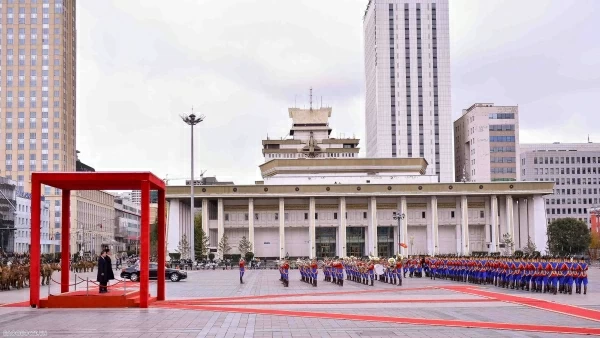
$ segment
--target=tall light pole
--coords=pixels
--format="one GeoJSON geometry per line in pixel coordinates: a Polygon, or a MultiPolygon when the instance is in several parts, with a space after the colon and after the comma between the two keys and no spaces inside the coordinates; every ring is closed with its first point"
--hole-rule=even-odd
{"type": "Polygon", "coordinates": [[[399,252],[398,252],[401,256],[402,252],[402,245],[401,247],[402,242],[401,238],[402,230],[402,225],[401,221],[405,218],[405,214],[400,211],[396,211],[398,212],[394,212],[393,216],[393,220],[394,219],[398,221],[398,240],[399,252]]]}
{"type": "Polygon", "coordinates": [[[194,211],[194,184],[195,186],[194,177],[194,132],[193,134],[194,126],[203,121],[205,117],[204,115],[196,116],[193,112],[188,115],[181,115],[182,120],[187,124],[191,126],[191,171],[190,192],[190,196],[191,210],[190,214],[191,220],[191,235],[188,241],[190,248],[190,257],[193,261],[195,260],[194,243],[194,232],[195,228],[194,223],[195,218],[194,211]]]}

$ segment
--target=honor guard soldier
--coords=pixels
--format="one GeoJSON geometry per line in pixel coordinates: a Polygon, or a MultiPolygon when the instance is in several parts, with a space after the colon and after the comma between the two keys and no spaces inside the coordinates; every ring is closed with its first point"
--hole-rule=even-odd
{"type": "Polygon", "coordinates": [[[318,270],[318,264],[316,259],[313,259],[310,265],[312,282],[312,284],[315,288],[317,286],[318,270]]]}
{"type": "Polygon", "coordinates": [[[398,255],[396,260],[395,269],[395,277],[397,278],[398,282],[398,286],[402,286],[402,267],[403,269],[402,256],[400,255],[398,255]]]}
{"type": "Polygon", "coordinates": [[[282,275],[283,283],[284,287],[289,287],[289,270],[290,266],[288,260],[284,260],[283,264],[281,266],[282,275]]]}

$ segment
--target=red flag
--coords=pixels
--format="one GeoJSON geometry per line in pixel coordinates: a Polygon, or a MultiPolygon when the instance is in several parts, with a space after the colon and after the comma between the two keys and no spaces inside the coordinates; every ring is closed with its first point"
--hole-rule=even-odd
{"type": "Polygon", "coordinates": [[[399,245],[404,248],[407,248],[407,245],[404,243],[400,243],[399,245]]]}

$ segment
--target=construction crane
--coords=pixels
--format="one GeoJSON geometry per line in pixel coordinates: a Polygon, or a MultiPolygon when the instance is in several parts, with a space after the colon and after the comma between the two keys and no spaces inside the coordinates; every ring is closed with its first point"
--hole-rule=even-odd
{"type": "MultiPolygon", "coordinates": [[[[172,178],[168,177],[168,173],[163,180],[165,183],[165,185],[168,185],[169,181],[172,180],[189,180],[189,177],[182,177],[172,178]]],[[[207,170],[203,170],[198,178],[194,178],[194,181],[202,179],[207,170]]]]}

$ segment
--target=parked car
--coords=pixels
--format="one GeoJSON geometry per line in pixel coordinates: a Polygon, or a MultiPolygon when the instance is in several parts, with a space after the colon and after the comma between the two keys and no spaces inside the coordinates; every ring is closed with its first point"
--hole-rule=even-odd
{"type": "MultiPolygon", "coordinates": [[[[140,269],[136,266],[130,266],[121,270],[121,278],[128,279],[134,282],[139,281],[140,275],[140,269]]],[[[183,279],[187,279],[187,272],[177,269],[165,268],[165,277],[173,282],[177,282],[183,279]]],[[[158,263],[150,263],[149,278],[152,279],[157,279],[158,275],[157,274],[158,263]]]]}

